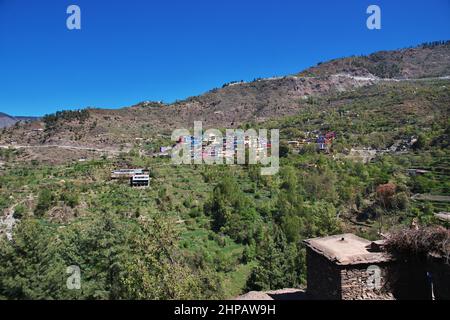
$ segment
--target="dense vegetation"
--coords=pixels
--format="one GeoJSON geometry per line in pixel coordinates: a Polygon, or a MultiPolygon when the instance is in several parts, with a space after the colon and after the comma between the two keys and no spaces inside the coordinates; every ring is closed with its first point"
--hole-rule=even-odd
{"type": "Polygon", "coordinates": [[[59,111],[53,114],[49,114],[45,115],[42,119],[46,126],[46,130],[49,131],[54,130],[57,125],[63,121],[77,121],[81,124],[85,122],[90,117],[88,108],[82,110],[71,110],[59,111]]]}

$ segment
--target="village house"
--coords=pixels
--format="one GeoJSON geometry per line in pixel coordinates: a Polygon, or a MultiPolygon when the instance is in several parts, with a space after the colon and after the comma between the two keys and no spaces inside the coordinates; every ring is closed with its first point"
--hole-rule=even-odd
{"type": "Polygon", "coordinates": [[[149,185],[150,179],[149,175],[145,174],[136,174],[138,175],[133,175],[130,179],[130,186],[135,187],[148,187],[149,185]]]}
{"type": "Polygon", "coordinates": [[[365,299],[386,300],[394,299],[387,276],[387,271],[393,260],[391,256],[378,250],[376,244],[352,234],[344,234],[327,237],[305,240],[307,251],[307,292],[313,299],[334,300],[361,300],[365,299]]]}
{"type": "Polygon", "coordinates": [[[413,257],[395,257],[385,251],[385,240],[371,241],[359,237],[353,234],[343,234],[326,237],[304,240],[307,252],[307,290],[296,288],[286,289],[275,291],[259,292],[253,291],[236,298],[239,300],[384,300],[450,300],[450,258],[437,253],[432,253],[424,260],[418,260],[413,257]]]}
{"type": "Polygon", "coordinates": [[[140,175],[148,173],[148,170],[142,169],[117,169],[119,170],[115,170],[111,171],[111,179],[129,179],[133,177],[135,175],[140,175]]]}
{"type": "Polygon", "coordinates": [[[450,300],[450,258],[437,253],[430,253],[426,259],[419,259],[411,256],[407,257],[393,256],[387,253],[384,248],[384,241],[369,241],[352,234],[344,234],[326,237],[304,240],[307,250],[307,294],[311,299],[330,300],[429,300],[433,299],[440,300],[450,300]]]}

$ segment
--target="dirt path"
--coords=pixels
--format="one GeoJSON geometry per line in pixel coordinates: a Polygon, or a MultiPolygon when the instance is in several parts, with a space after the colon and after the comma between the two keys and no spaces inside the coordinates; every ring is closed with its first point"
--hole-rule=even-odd
{"type": "Polygon", "coordinates": [[[332,75],[332,77],[341,77],[348,78],[359,81],[366,81],[387,82],[406,82],[423,81],[444,80],[450,80],[450,76],[435,77],[425,78],[409,78],[399,79],[391,78],[393,79],[387,78],[379,78],[375,76],[369,77],[355,76],[348,74],[335,74],[337,75],[332,75]]]}
{"type": "Polygon", "coordinates": [[[12,234],[13,228],[16,222],[16,220],[14,217],[14,210],[17,205],[19,205],[19,202],[11,207],[5,210],[7,214],[0,218],[0,230],[1,230],[0,234],[4,231],[8,240],[11,241],[12,239],[12,234]]]}
{"type": "MultiPolygon", "coordinates": [[[[346,78],[358,81],[365,82],[371,81],[378,82],[406,82],[423,81],[444,80],[450,80],[450,76],[433,77],[425,78],[401,78],[403,79],[395,78],[381,78],[374,76],[356,76],[349,74],[343,73],[338,74],[334,74],[329,76],[335,78],[346,78]]],[[[303,79],[307,80],[312,79],[319,79],[323,77],[308,77],[290,76],[285,77],[279,77],[265,78],[258,81],[274,81],[279,80],[284,78],[297,79],[303,79]]],[[[243,83],[237,83],[234,85],[245,84],[243,83]]]]}
{"type": "Polygon", "coordinates": [[[11,241],[12,239],[12,234],[14,226],[18,220],[14,218],[15,209],[17,206],[22,204],[29,200],[31,200],[35,198],[31,195],[24,199],[13,205],[9,208],[5,210],[6,214],[4,216],[0,217],[0,236],[3,232],[5,233],[8,240],[11,241]]]}
{"type": "Polygon", "coordinates": [[[411,197],[414,200],[425,201],[444,202],[450,202],[450,196],[437,195],[423,194],[416,194],[411,197]]]}

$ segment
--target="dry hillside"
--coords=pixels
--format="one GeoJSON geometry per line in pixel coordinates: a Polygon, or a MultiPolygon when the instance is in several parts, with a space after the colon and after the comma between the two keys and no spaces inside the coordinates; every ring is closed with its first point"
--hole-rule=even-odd
{"type": "MultiPolygon", "coordinates": [[[[362,57],[355,57],[340,59],[321,64],[297,75],[278,78],[257,80],[249,83],[238,83],[227,85],[219,89],[214,89],[204,94],[168,105],[150,102],[144,102],[133,106],[115,110],[101,109],[87,109],[82,118],[76,116],[58,116],[51,124],[37,121],[2,130],[0,137],[0,145],[47,146],[55,145],[117,151],[130,149],[137,144],[150,143],[160,137],[169,135],[174,128],[192,128],[194,121],[203,121],[205,127],[231,128],[247,122],[262,122],[266,120],[296,114],[316,96],[322,96],[338,91],[348,91],[382,82],[401,81],[450,76],[450,42],[443,42],[424,45],[414,48],[392,51],[385,51],[362,57]]],[[[71,152],[76,151],[78,157],[81,151],[73,148],[71,152]]]]}

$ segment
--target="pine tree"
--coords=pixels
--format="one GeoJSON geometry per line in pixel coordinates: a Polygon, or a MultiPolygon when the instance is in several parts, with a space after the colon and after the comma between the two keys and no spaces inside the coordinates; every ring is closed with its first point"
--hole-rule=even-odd
{"type": "Polygon", "coordinates": [[[284,233],[278,228],[276,228],[273,236],[266,232],[263,240],[258,247],[257,254],[257,260],[258,264],[253,270],[247,282],[247,289],[260,291],[280,289],[290,287],[297,287],[301,281],[301,268],[302,262],[299,258],[298,251],[294,244],[288,244],[284,233]]]}

